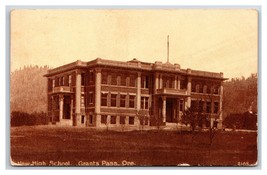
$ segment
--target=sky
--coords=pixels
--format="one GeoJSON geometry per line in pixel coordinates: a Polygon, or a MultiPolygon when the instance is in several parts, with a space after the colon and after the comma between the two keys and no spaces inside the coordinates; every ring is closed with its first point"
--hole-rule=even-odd
{"type": "Polygon", "coordinates": [[[47,65],[54,68],[77,60],[88,61],[99,58],[122,61],[128,61],[136,58],[141,61],[154,63],[156,61],[162,61],[164,64],[167,60],[167,36],[169,35],[170,51],[170,64],[178,63],[184,69],[190,68],[192,69],[216,72],[223,72],[225,78],[248,77],[252,73],[257,73],[258,65],[258,11],[251,9],[164,9],[136,10],[132,9],[114,10],[74,10],[13,10],[11,13],[10,32],[11,36],[10,47],[10,57],[11,72],[25,65],[37,65],[42,66],[47,65]]]}

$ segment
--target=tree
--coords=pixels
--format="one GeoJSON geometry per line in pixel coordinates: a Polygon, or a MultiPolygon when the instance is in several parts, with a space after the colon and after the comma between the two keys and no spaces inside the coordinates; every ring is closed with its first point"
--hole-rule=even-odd
{"type": "MultiPolygon", "coordinates": [[[[211,111],[207,112],[206,109],[204,112],[203,110],[203,106],[199,104],[202,103],[203,99],[202,100],[201,98],[196,100],[195,104],[193,104],[189,107],[186,107],[186,109],[183,113],[182,120],[185,124],[190,124],[191,131],[192,137],[192,142],[193,142],[195,137],[203,130],[203,123],[205,123],[209,122],[208,130],[209,140],[209,144],[211,145],[215,136],[217,129],[217,120],[219,117],[221,113],[221,111],[218,112],[214,117],[215,120],[214,125],[211,125],[212,115],[211,111]]],[[[212,95],[213,93],[206,95],[206,101],[212,101],[212,95]]]]}
{"type": "Polygon", "coordinates": [[[141,132],[142,132],[146,123],[146,121],[148,117],[145,111],[138,110],[136,115],[139,120],[140,123],[139,128],[141,132]]]}
{"type": "Polygon", "coordinates": [[[185,111],[183,111],[182,119],[183,123],[185,123],[187,126],[189,123],[191,130],[190,129],[192,136],[192,142],[199,132],[197,132],[197,124],[201,122],[199,121],[202,121],[202,117],[200,116],[202,116],[200,110],[199,105],[196,106],[186,107],[185,111]]]}
{"type": "Polygon", "coordinates": [[[251,74],[248,78],[241,77],[243,78],[233,78],[229,81],[224,82],[223,107],[223,118],[225,118],[231,114],[244,113],[251,105],[252,107],[252,111],[257,114],[257,83],[258,79],[256,73],[253,73],[255,74],[251,74]]]}
{"type": "Polygon", "coordinates": [[[10,110],[13,111],[21,111],[29,113],[38,112],[46,112],[47,108],[47,80],[43,75],[47,73],[48,69],[49,69],[48,66],[43,67],[33,66],[24,66],[24,68],[23,69],[15,70],[16,71],[10,73],[10,110]]]}

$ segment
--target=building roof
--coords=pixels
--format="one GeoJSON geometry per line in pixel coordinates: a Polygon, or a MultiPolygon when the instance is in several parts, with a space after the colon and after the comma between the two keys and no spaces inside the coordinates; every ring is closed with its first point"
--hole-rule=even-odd
{"type": "Polygon", "coordinates": [[[127,62],[110,60],[99,58],[93,60],[88,62],[83,62],[85,61],[78,60],[74,62],[60,66],[56,68],[48,70],[48,73],[43,76],[47,77],[52,76],[60,73],[76,69],[86,68],[99,66],[100,67],[109,67],[125,69],[129,70],[150,71],[175,73],[189,75],[199,77],[203,77],[219,79],[226,80],[226,78],[223,78],[223,74],[221,71],[220,73],[204,71],[187,69],[181,69],[180,65],[178,64],[164,63],[157,61],[154,63],[141,62],[135,58],[127,62]]]}

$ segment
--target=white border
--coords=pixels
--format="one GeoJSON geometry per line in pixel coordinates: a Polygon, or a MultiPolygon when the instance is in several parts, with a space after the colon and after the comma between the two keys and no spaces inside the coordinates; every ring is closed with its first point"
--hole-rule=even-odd
{"type": "MultiPolygon", "coordinates": [[[[5,9],[7,5],[13,5],[17,6],[26,5],[33,5],[35,6],[44,5],[48,6],[53,5],[65,6],[72,5],[70,6],[93,5],[103,5],[107,7],[109,5],[118,6],[123,5],[124,7],[130,5],[152,6],[157,7],[166,6],[170,7],[173,5],[179,5],[195,7],[211,5],[212,6],[222,5],[223,6],[231,6],[235,5],[240,6],[250,6],[261,5],[261,15],[262,25],[260,42],[262,43],[262,49],[260,54],[261,58],[259,68],[260,72],[259,73],[260,77],[259,85],[260,89],[259,94],[262,100],[259,117],[263,116],[261,120],[263,124],[261,128],[262,132],[261,137],[266,138],[266,119],[266,101],[264,97],[266,97],[266,92],[262,89],[267,89],[266,84],[266,64],[266,43],[266,35],[264,31],[267,31],[266,9],[267,7],[263,0],[244,0],[240,1],[226,0],[201,0],[203,1],[195,0],[185,0],[177,2],[170,0],[153,0],[153,2],[141,0],[130,1],[120,0],[113,0],[112,2],[108,0],[94,0],[89,3],[83,0],[49,0],[43,1],[39,0],[0,0],[0,20],[2,24],[0,30],[1,37],[0,44],[2,52],[0,52],[0,74],[1,82],[6,82],[1,87],[0,95],[1,99],[1,108],[2,116],[0,121],[1,125],[1,131],[0,133],[2,141],[6,142],[5,138],[10,136],[6,134],[6,98],[9,94],[9,90],[6,87],[6,83],[10,82],[6,79],[6,75],[8,68],[6,62],[6,52],[8,52],[5,47],[6,43],[5,40],[6,36],[5,32],[6,28],[6,24],[5,9]]],[[[117,169],[111,168],[101,169],[101,170],[92,167],[88,173],[88,168],[79,168],[79,174],[102,174],[106,173],[111,174],[134,174],[139,173],[160,174],[164,173],[173,174],[195,174],[216,174],[216,175],[232,173],[252,174],[258,175],[261,174],[267,174],[266,159],[266,151],[263,149],[266,148],[266,139],[262,139],[262,145],[258,145],[262,148],[262,155],[261,169],[251,170],[250,168],[246,168],[234,170],[226,168],[212,169],[207,170],[207,168],[183,168],[179,169],[175,168],[143,168],[139,169],[131,168],[129,169],[135,171],[130,171],[126,168],[117,169]],[[166,170],[169,172],[163,172],[160,170],[166,170]]],[[[42,168],[41,171],[36,169],[19,171],[15,170],[6,170],[6,151],[5,144],[0,144],[0,155],[2,155],[0,161],[0,174],[37,174],[58,173],[58,170],[53,169],[48,172],[42,168]]],[[[73,174],[73,171],[67,171],[70,169],[56,168],[64,171],[65,174],[73,174]]]]}

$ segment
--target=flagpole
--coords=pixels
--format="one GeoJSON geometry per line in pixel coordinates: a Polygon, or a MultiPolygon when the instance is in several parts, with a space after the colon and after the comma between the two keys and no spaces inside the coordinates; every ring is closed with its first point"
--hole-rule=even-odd
{"type": "Polygon", "coordinates": [[[167,37],[167,63],[169,63],[169,34],[167,37]]]}

